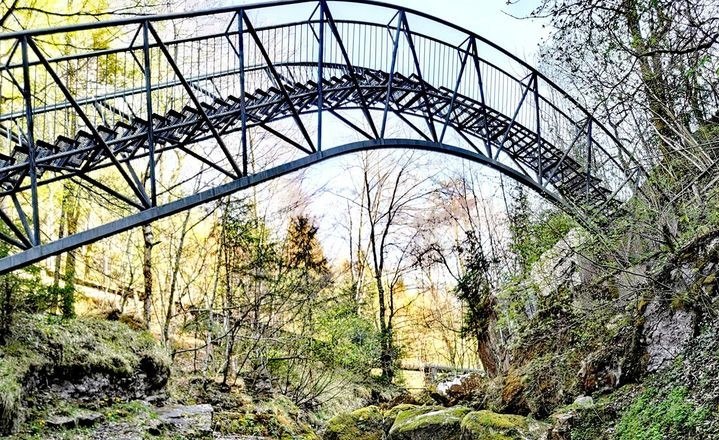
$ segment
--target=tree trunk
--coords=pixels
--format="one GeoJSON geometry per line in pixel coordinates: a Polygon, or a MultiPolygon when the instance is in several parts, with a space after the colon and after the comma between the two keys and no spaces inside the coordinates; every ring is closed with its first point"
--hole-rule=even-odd
{"type": "MultiPolygon", "coordinates": [[[[54,264],[52,296],[50,300],[49,308],[48,308],[51,313],[57,313],[59,302],[59,287],[61,276],[61,270],[62,254],[58,254],[55,258],[54,264]]],[[[66,182],[63,187],[60,216],[58,230],[58,239],[62,239],[65,235],[65,228],[68,197],[68,185],[66,182]]]]}
{"type": "MultiPolygon", "coordinates": [[[[72,250],[67,253],[65,263],[65,269],[64,278],[65,286],[61,291],[62,293],[61,304],[60,304],[63,317],[70,318],[75,316],[74,307],[74,287],[76,276],[76,251],[72,250]]],[[[77,233],[80,211],[79,201],[75,194],[75,188],[74,184],[66,183],[64,189],[64,193],[63,197],[66,198],[65,212],[67,236],[77,233]]]]}
{"type": "Polygon", "coordinates": [[[153,293],[152,254],[152,249],[155,243],[153,233],[152,226],[148,224],[142,227],[144,242],[143,270],[144,284],[143,307],[143,315],[146,328],[149,329],[151,321],[151,313],[153,293]]]}
{"type": "Polygon", "coordinates": [[[169,330],[173,312],[173,304],[175,300],[175,296],[182,257],[184,247],[184,243],[187,233],[187,226],[189,222],[191,211],[187,210],[181,229],[181,233],[176,253],[171,277],[171,281],[165,319],[163,330],[163,340],[166,345],[169,341],[169,330]]]}
{"type": "Polygon", "coordinates": [[[4,346],[6,344],[6,340],[9,335],[12,318],[13,307],[12,306],[12,287],[9,279],[9,275],[4,275],[2,278],[3,297],[2,306],[0,310],[0,346],[4,346]]]}

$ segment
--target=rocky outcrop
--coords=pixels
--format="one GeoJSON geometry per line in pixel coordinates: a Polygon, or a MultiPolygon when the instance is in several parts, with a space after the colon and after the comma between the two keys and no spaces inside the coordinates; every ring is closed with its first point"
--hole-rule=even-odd
{"type": "Polygon", "coordinates": [[[644,312],[645,320],[644,328],[647,354],[648,358],[647,371],[654,372],[665,366],[687,347],[694,335],[694,329],[696,321],[696,315],[693,311],[680,309],[676,310],[668,309],[656,299],[648,304],[644,312]]]}
{"type": "Polygon", "coordinates": [[[124,402],[161,394],[169,378],[170,370],[170,359],[150,334],[133,331],[122,323],[90,319],[80,319],[49,323],[45,316],[18,315],[11,331],[12,337],[4,347],[0,347],[0,434],[10,433],[19,426],[29,408],[51,407],[54,402],[59,400],[78,405],[93,408],[120,401],[124,402]]]}
{"type": "Polygon", "coordinates": [[[548,440],[549,425],[523,416],[499,414],[488,411],[473,411],[469,408],[461,406],[451,407],[401,405],[384,411],[376,407],[368,407],[346,414],[338,416],[331,420],[323,437],[324,440],[482,440],[548,440]]]}

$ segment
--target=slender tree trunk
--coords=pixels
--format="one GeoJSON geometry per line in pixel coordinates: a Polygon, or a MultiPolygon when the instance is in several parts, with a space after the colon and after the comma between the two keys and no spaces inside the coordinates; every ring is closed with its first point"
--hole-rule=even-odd
{"type": "Polygon", "coordinates": [[[13,306],[12,305],[12,287],[9,279],[9,275],[4,275],[2,278],[3,299],[2,303],[2,307],[0,310],[0,346],[4,346],[9,335],[12,321],[13,306]]]}
{"type": "MultiPolygon", "coordinates": [[[[59,302],[59,287],[61,276],[61,270],[62,254],[58,254],[54,260],[53,285],[52,296],[49,309],[51,313],[57,313],[59,302]]],[[[65,227],[67,211],[68,195],[68,183],[66,182],[63,187],[60,216],[58,230],[58,239],[62,239],[65,235],[65,227]]]]}
{"type": "Polygon", "coordinates": [[[153,292],[152,254],[152,249],[154,245],[154,238],[152,226],[148,224],[142,227],[144,242],[143,269],[144,284],[143,307],[143,316],[146,328],[150,329],[153,292]]]}
{"type": "MultiPolygon", "coordinates": [[[[67,253],[65,263],[65,270],[64,279],[65,285],[62,290],[61,309],[63,317],[70,318],[75,316],[74,307],[74,294],[76,274],[76,250],[72,250],[67,253]]],[[[65,187],[67,200],[65,218],[66,216],[66,227],[67,235],[70,236],[77,233],[80,211],[79,201],[76,196],[74,184],[66,183],[65,187]]]]}
{"type": "Polygon", "coordinates": [[[173,308],[178,279],[184,246],[184,242],[187,234],[187,226],[189,222],[191,211],[188,210],[185,215],[181,229],[181,233],[176,253],[171,276],[171,280],[168,300],[163,332],[163,340],[166,345],[169,341],[169,329],[173,314],[173,308]]]}

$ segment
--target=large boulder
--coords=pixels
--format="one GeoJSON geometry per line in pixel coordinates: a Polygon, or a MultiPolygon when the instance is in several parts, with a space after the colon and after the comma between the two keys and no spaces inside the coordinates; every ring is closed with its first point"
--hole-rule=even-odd
{"type": "Polygon", "coordinates": [[[459,406],[450,408],[432,407],[419,407],[402,412],[397,417],[389,432],[389,440],[433,440],[437,439],[450,440],[460,440],[461,436],[461,423],[465,415],[471,411],[469,408],[459,406]]]}
{"type": "Polygon", "coordinates": [[[478,411],[466,414],[461,423],[461,440],[546,440],[548,435],[549,426],[545,424],[526,417],[514,415],[499,414],[488,411],[478,411]]]}
{"type": "Polygon", "coordinates": [[[693,311],[680,309],[676,310],[667,309],[659,300],[654,300],[648,304],[644,313],[645,319],[644,327],[648,360],[647,371],[652,372],[657,371],[670,364],[673,359],[686,349],[693,338],[697,316],[693,311]]]}
{"type": "Polygon", "coordinates": [[[380,409],[376,405],[356,410],[350,413],[341,414],[331,419],[329,422],[323,437],[324,440],[383,440],[386,428],[385,421],[385,417],[380,409]]]}

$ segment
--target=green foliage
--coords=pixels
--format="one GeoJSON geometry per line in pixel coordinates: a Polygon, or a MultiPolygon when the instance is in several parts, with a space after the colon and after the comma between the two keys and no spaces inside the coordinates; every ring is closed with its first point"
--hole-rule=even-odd
{"type": "Polygon", "coordinates": [[[683,438],[687,435],[692,433],[697,426],[707,419],[710,414],[709,408],[697,405],[688,400],[688,390],[682,386],[671,389],[665,396],[652,388],[645,390],[623,415],[617,426],[617,440],[669,440],[683,438]]]}
{"type": "MultiPolygon", "coordinates": [[[[4,344],[9,336],[14,314],[19,311],[35,312],[48,310],[52,304],[48,299],[48,291],[42,284],[40,278],[40,269],[35,266],[29,266],[21,271],[17,271],[0,276],[0,345],[4,344]]],[[[4,241],[0,241],[0,258],[8,256],[11,247],[4,241]]],[[[10,235],[7,227],[3,223],[0,227],[0,232],[10,235]]]]}
{"type": "Polygon", "coordinates": [[[513,195],[513,201],[510,214],[510,231],[512,238],[510,249],[515,255],[522,272],[526,272],[538,261],[542,254],[548,250],[563,238],[569,231],[577,226],[576,221],[566,213],[559,211],[544,211],[537,216],[531,214],[526,191],[519,185],[513,195]]]}
{"type": "Polygon", "coordinates": [[[465,272],[458,281],[455,291],[459,299],[463,301],[467,306],[464,319],[463,334],[467,336],[471,335],[479,340],[486,337],[490,321],[496,317],[496,301],[491,289],[488,273],[490,264],[482,248],[480,237],[470,230],[467,234],[464,244],[460,250],[465,266],[465,272]]]}
{"type": "Polygon", "coordinates": [[[285,243],[286,253],[286,262],[291,268],[300,270],[306,273],[311,272],[322,275],[329,272],[328,262],[324,256],[322,249],[317,237],[318,228],[312,222],[308,217],[301,216],[291,218],[285,243]]]}
{"type": "Polygon", "coordinates": [[[343,368],[363,375],[368,374],[369,370],[374,367],[380,354],[380,336],[371,320],[358,314],[351,303],[341,303],[322,311],[317,317],[317,328],[316,332],[317,338],[324,343],[317,346],[317,356],[328,366],[343,368]]]}

